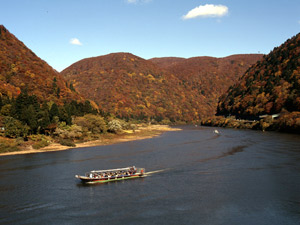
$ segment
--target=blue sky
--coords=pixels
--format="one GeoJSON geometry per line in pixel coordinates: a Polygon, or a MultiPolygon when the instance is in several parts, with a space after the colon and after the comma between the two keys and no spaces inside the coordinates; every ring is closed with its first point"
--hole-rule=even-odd
{"type": "Polygon", "coordinates": [[[91,57],[108,54],[114,52],[129,52],[146,59],[154,57],[163,57],[170,56],[183,57],[206,56],[223,57],[234,54],[255,53],[263,53],[268,54],[274,47],[278,46],[294,35],[300,32],[300,0],[226,0],[208,1],[200,0],[0,0],[0,22],[12,33],[40,57],[57,70],[60,71],[81,59],[91,57]]]}

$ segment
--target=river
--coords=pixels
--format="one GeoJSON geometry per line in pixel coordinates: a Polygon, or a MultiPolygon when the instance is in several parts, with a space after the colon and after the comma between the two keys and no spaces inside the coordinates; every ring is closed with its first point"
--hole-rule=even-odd
{"type": "Polygon", "coordinates": [[[128,224],[200,224],[217,225],[221,224],[258,225],[300,225],[300,136],[273,132],[263,132],[247,130],[219,129],[219,135],[213,132],[214,128],[183,126],[183,131],[168,132],[156,138],[104,146],[75,149],[65,151],[0,157],[0,224],[128,224]],[[102,184],[86,185],[79,182],[74,176],[92,170],[117,168],[130,166],[145,167],[147,171],[160,171],[144,178],[102,184]]]}

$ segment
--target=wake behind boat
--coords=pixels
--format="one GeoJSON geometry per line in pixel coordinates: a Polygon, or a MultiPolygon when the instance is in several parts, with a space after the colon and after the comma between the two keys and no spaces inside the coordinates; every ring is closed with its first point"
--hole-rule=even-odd
{"type": "Polygon", "coordinates": [[[131,167],[121,168],[116,169],[100,170],[91,171],[86,173],[85,176],[75,175],[75,177],[79,179],[84,183],[104,183],[112,181],[124,180],[128,179],[144,177],[142,176],[146,173],[144,168],[137,168],[134,166],[131,167]]]}

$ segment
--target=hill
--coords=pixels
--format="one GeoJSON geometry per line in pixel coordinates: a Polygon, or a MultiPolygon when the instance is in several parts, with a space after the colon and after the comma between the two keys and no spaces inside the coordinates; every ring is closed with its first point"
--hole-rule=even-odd
{"type": "Polygon", "coordinates": [[[36,95],[40,101],[53,101],[57,103],[61,103],[65,101],[78,100],[82,100],[82,97],[68,87],[65,81],[60,74],[51,67],[44,61],[38,57],[2,25],[0,25],[0,96],[2,95],[10,97],[16,97],[21,93],[21,89],[27,89],[28,93],[36,95]]]}
{"type": "Polygon", "coordinates": [[[192,120],[198,117],[190,104],[198,105],[199,99],[188,98],[188,101],[185,101],[188,95],[180,84],[180,80],[174,76],[165,72],[151,62],[136,56],[129,53],[116,53],[108,55],[85,59],[78,62],[72,65],[60,73],[73,84],[76,89],[86,97],[94,100],[104,112],[111,113],[120,117],[127,118],[133,117],[138,119],[153,118],[159,121],[166,118],[173,120],[180,120],[187,119],[192,120]]]}
{"type": "Polygon", "coordinates": [[[154,58],[147,60],[150,61],[155,64],[159,67],[163,69],[167,69],[175,65],[176,64],[185,60],[185,58],[175,57],[164,57],[160,58],[154,58]]]}
{"type": "Polygon", "coordinates": [[[223,58],[207,57],[195,57],[186,59],[176,58],[164,58],[152,60],[155,63],[162,68],[173,74],[180,79],[187,89],[197,90],[209,100],[210,105],[216,106],[218,97],[226,91],[228,87],[234,83],[251,65],[262,58],[262,54],[246,54],[244,55],[234,55],[223,58]]]}
{"type": "Polygon", "coordinates": [[[239,81],[228,89],[227,93],[220,97],[217,110],[218,115],[234,115],[240,118],[254,118],[260,115],[281,113],[281,130],[284,126],[288,129],[294,127],[296,130],[296,127],[300,128],[300,43],[300,32],[280,46],[275,48],[260,61],[247,70],[247,72],[241,77],[239,81]]]}
{"type": "Polygon", "coordinates": [[[226,94],[221,97],[218,106],[218,114],[226,115],[229,114],[240,116],[256,116],[264,114],[270,114],[279,113],[283,110],[291,111],[300,111],[300,33],[294,37],[288,40],[279,47],[276,48],[250,68],[248,70],[241,78],[238,83],[230,87],[226,94]]]}
{"type": "Polygon", "coordinates": [[[65,79],[69,81],[80,93],[86,97],[95,101],[103,111],[127,118],[131,117],[141,119],[148,118],[152,118],[158,121],[165,119],[169,119],[172,121],[194,121],[214,113],[217,105],[217,98],[221,92],[237,79],[237,77],[247,70],[248,66],[262,56],[261,55],[247,56],[233,56],[226,59],[219,59],[206,57],[202,57],[187,59],[171,57],[165,58],[157,58],[146,60],[129,53],[114,53],[108,55],[84,59],[72,65],[61,72],[65,79]],[[231,71],[234,71],[234,75],[230,75],[231,71]],[[214,68],[213,72],[210,68],[214,68]]]}

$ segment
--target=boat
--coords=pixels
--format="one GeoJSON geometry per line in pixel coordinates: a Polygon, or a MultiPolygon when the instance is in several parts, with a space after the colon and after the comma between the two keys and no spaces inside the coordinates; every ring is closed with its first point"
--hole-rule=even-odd
{"type": "Polygon", "coordinates": [[[88,172],[83,176],[77,175],[74,176],[82,181],[80,182],[87,183],[105,183],[113,181],[117,181],[144,177],[145,172],[145,168],[137,168],[134,166],[129,166],[131,167],[113,169],[103,170],[95,170],[88,172]]]}

